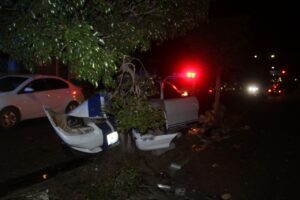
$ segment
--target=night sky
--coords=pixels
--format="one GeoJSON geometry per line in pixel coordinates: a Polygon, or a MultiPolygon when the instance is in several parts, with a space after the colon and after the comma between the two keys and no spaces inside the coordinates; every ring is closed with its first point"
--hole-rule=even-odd
{"type": "MultiPolygon", "coordinates": [[[[243,71],[248,70],[245,75],[259,76],[263,71],[266,75],[270,66],[265,60],[269,59],[270,53],[275,53],[277,57],[277,61],[278,65],[286,67],[289,73],[292,74],[298,75],[300,71],[298,68],[298,56],[300,53],[299,47],[300,41],[300,32],[297,26],[299,23],[297,17],[297,8],[296,3],[291,1],[289,2],[262,1],[254,0],[250,1],[230,0],[216,0],[211,5],[211,9],[209,13],[209,20],[211,21],[228,19],[229,18],[244,17],[248,19],[248,25],[251,38],[251,43],[247,46],[243,47],[244,51],[240,53],[240,58],[245,58],[243,62],[247,62],[247,55],[249,60],[250,60],[254,54],[258,53],[261,63],[256,65],[254,64],[243,71]]],[[[183,37],[176,38],[165,42],[159,46],[154,46],[149,54],[152,60],[152,65],[161,65],[157,71],[163,71],[169,74],[181,60],[194,53],[193,57],[198,56],[200,62],[203,61],[202,65],[212,65],[206,68],[213,68],[212,64],[205,61],[205,56],[196,53],[205,51],[205,49],[195,53],[191,52],[184,41],[201,36],[194,31],[183,37]]],[[[207,76],[211,76],[213,69],[205,69],[206,71],[210,71],[211,74],[207,74],[207,76]]],[[[199,30],[204,29],[200,25],[199,30]]]]}
{"type": "Polygon", "coordinates": [[[291,44],[291,48],[295,46],[295,42],[292,40],[297,40],[299,43],[299,29],[297,25],[297,7],[296,3],[292,1],[287,2],[265,1],[257,1],[255,0],[246,2],[246,1],[231,0],[221,1],[219,0],[212,4],[210,15],[212,17],[223,17],[232,16],[247,15],[251,17],[252,27],[256,34],[257,39],[263,41],[267,44],[274,47],[289,47],[291,44]]]}
{"type": "Polygon", "coordinates": [[[300,73],[298,57],[300,53],[300,47],[299,49],[300,40],[299,19],[296,2],[292,1],[285,2],[271,1],[260,1],[256,0],[248,1],[228,0],[224,1],[218,0],[212,4],[210,15],[211,18],[222,18],[238,16],[247,16],[250,20],[250,26],[253,36],[253,48],[252,46],[253,53],[258,53],[259,56],[265,58],[271,53],[275,53],[276,54],[279,66],[283,66],[296,76],[300,73]]]}

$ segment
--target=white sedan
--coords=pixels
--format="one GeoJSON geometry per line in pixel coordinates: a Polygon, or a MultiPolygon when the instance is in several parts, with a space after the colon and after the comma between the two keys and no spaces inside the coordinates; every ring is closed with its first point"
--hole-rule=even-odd
{"type": "Polygon", "coordinates": [[[74,108],[84,100],[84,97],[80,88],[61,78],[55,76],[43,75],[7,75],[0,77],[0,128],[4,128],[6,129],[14,127],[22,120],[45,117],[45,113],[42,106],[48,106],[59,112],[68,112],[74,108]]]}

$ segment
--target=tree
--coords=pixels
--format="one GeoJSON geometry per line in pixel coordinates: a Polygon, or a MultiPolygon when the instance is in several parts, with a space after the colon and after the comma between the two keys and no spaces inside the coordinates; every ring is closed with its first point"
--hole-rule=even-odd
{"type": "MultiPolygon", "coordinates": [[[[88,80],[96,86],[100,82],[107,87],[115,86],[114,78],[117,73],[122,76],[126,72],[133,72],[124,66],[133,65],[128,63],[128,56],[134,52],[149,50],[151,42],[161,42],[166,39],[181,35],[195,28],[201,21],[205,20],[208,13],[210,0],[118,0],[114,1],[110,0],[3,0],[1,4],[1,23],[3,28],[0,32],[0,50],[21,61],[31,70],[36,63],[46,64],[56,60],[68,65],[71,72],[77,75],[79,79],[88,80]]],[[[124,94],[117,88],[111,107],[114,112],[119,129],[126,132],[132,126],[136,126],[143,131],[159,124],[158,111],[147,104],[146,99],[148,90],[144,90],[143,83],[147,82],[147,77],[137,77],[131,73],[129,73],[132,79],[128,78],[126,80],[137,80],[132,82],[134,90],[124,94]],[[138,115],[124,113],[127,108],[138,115]],[[150,123],[152,118],[155,123],[150,123]],[[145,118],[146,114],[151,117],[145,118]],[[149,119],[147,124],[145,119],[149,119]]],[[[120,82],[123,86],[128,83],[120,82]]],[[[125,80],[117,77],[117,80],[125,80]]]]}
{"type": "Polygon", "coordinates": [[[175,0],[121,0],[117,1],[103,0],[70,0],[66,1],[60,0],[3,0],[1,4],[1,21],[3,25],[1,32],[1,50],[22,61],[28,68],[32,68],[36,63],[48,63],[54,60],[59,60],[70,66],[70,70],[76,74],[82,79],[91,81],[96,86],[100,80],[107,86],[112,86],[114,82],[112,78],[122,60],[124,55],[129,55],[135,51],[145,51],[149,49],[151,40],[159,42],[171,37],[184,33],[196,27],[207,16],[210,0],[197,0],[193,1],[175,0]]]}
{"type": "MultiPolygon", "coordinates": [[[[111,96],[110,101],[111,102],[106,108],[107,112],[112,114],[115,118],[118,132],[125,133],[129,133],[132,128],[136,128],[142,134],[151,129],[153,130],[162,128],[165,122],[163,115],[162,110],[149,104],[149,97],[156,95],[159,93],[154,85],[154,77],[147,73],[147,72],[140,60],[129,57],[124,57],[123,61],[120,68],[119,75],[117,76],[118,80],[118,84],[111,96]]],[[[128,152],[133,152],[132,140],[129,134],[120,134],[122,150],[128,152]]]]}

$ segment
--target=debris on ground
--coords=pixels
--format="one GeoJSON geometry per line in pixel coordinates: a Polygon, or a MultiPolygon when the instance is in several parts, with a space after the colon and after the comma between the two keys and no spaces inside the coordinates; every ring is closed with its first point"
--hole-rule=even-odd
{"type": "Polygon", "coordinates": [[[161,155],[166,153],[171,150],[175,149],[176,145],[174,143],[170,143],[169,147],[155,150],[152,151],[152,154],[156,156],[161,156],[161,155]]]}
{"type": "Polygon", "coordinates": [[[249,125],[245,125],[241,127],[241,130],[247,131],[250,130],[251,127],[249,125]]]}
{"type": "Polygon", "coordinates": [[[225,194],[221,195],[221,199],[224,200],[230,200],[232,197],[230,193],[223,193],[225,194]]]}
{"type": "Polygon", "coordinates": [[[170,165],[170,169],[175,170],[179,170],[183,167],[182,166],[176,163],[171,163],[170,165]]]}
{"type": "Polygon", "coordinates": [[[169,148],[170,146],[171,141],[176,137],[178,133],[162,134],[156,135],[148,133],[143,135],[136,130],[134,129],[132,129],[132,134],[135,141],[136,147],[140,150],[145,151],[149,151],[163,149],[169,148]]]}
{"type": "Polygon", "coordinates": [[[26,196],[26,199],[31,200],[50,200],[49,193],[49,191],[47,190],[43,191],[42,191],[30,194],[26,196]]]}
{"type": "Polygon", "coordinates": [[[185,188],[179,187],[180,188],[175,188],[175,195],[180,196],[185,196],[186,190],[185,188]]]}
{"type": "Polygon", "coordinates": [[[157,184],[157,187],[162,190],[167,191],[171,191],[171,186],[170,185],[160,184],[161,183],[157,184]]]}
{"type": "Polygon", "coordinates": [[[206,145],[197,144],[193,144],[191,148],[192,152],[200,152],[206,148],[206,145]]]}
{"type": "Polygon", "coordinates": [[[192,127],[194,128],[190,128],[188,131],[187,135],[190,136],[199,135],[203,134],[206,130],[205,128],[199,127],[192,127]]]}
{"type": "Polygon", "coordinates": [[[216,168],[219,167],[219,164],[215,163],[213,165],[212,163],[212,168],[216,168]]]}

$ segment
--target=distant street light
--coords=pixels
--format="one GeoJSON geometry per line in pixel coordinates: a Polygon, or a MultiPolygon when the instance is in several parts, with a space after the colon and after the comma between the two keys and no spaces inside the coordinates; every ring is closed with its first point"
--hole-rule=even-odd
{"type": "Polygon", "coordinates": [[[254,58],[257,59],[258,57],[257,53],[256,55],[255,53],[254,58]]]}
{"type": "Polygon", "coordinates": [[[271,58],[275,58],[275,54],[271,54],[270,56],[271,58]]]}

